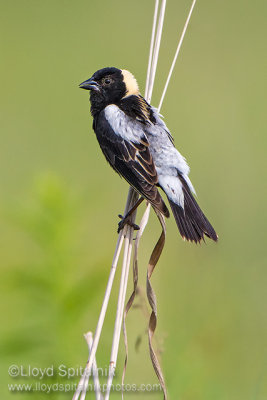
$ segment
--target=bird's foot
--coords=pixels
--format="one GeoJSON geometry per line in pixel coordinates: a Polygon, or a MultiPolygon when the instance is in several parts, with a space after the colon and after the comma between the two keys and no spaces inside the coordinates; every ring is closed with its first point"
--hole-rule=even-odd
{"type": "Polygon", "coordinates": [[[117,232],[119,233],[124,227],[126,224],[130,226],[135,230],[140,230],[140,227],[131,221],[131,215],[127,215],[127,213],[125,217],[124,217],[120,214],[118,215],[121,220],[118,224],[118,228],[117,232]]]}

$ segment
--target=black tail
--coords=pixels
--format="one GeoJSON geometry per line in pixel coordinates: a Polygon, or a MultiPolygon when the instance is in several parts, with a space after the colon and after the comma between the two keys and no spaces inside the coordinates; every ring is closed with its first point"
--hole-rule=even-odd
{"type": "Polygon", "coordinates": [[[219,239],[214,229],[205,216],[198,205],[186,183],[182,178],[184,198],[184,209],[180,206],[173,202],[169,198],[169,202],[178,227],[179,231],[181,235],[184,239],[198,243],[202,240],[204,241],[204,235],[205,235],[216,242],[219,239]]]}

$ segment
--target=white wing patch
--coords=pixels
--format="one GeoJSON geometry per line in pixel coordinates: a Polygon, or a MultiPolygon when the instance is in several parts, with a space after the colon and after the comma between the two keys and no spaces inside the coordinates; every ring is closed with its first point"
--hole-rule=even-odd
{"type": "Polygon", "coordinates": [[[141,126],[135,121],[129,118],[118,106],[112,104],[107,106],[104,111],[106,120],[108,121],[114,132],[117,135],[128,141],[132,141],[134,143],[140,143],[141,138],[144,137],[144,132],[141,126]]]}
{"type": "Polygon", "coordinates": [[[160,118],[158,113],[153,109],[156,120],[155,124],[147,124],[144,132],[144,126],[137,121],[132,119],[125,114],[118,106],[111,104],[104,109],[106,121],[107,119],[115,134],[127,141],[135,143],[139,143],[145,135],[149,143],[149,149],[155,164],[159,183],[169,198],[170,200],[184,208],[184,197],[182,183],[179,178],[178,173],[182,174],[191,191],[195,193],[194,188],[188,176],[190,169],[185,159],[174,146],[170,138],[170,134],[165,124],[160,118]]]}
{"type": "Polygon", "coordinates": [[[183,176],[191,191],[195,194],[194,188],[188,176],[190,169],[186,161],[186,160],[174,146],[171,134],[155,108],[153,108],[153,115],[156,119],[156,123],[149,126],[146,129],[147,138],[150,145],[150,151],[154,161],[158,175],[160,184],[170,199],[183,207],[184,202],[184,198],[182,190],[182,184],[179,179],[178,174],[179,173],[183,176]]]}

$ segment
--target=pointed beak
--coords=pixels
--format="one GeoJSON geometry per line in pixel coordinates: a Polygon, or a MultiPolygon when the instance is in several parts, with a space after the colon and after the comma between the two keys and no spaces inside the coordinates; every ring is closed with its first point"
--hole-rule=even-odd
{"type": "Polygon", "coordinates": [[[100,87],[98,83],[91,78],[83,82],[78,86],[83,89],[96,91],[100,92],[100,87]]]}

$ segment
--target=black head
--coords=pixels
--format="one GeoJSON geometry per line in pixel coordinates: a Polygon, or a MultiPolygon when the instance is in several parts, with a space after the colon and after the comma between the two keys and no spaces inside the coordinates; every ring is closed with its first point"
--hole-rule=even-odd
{"type": "Polygon", "coordinates": [[[112,67],[108,68],[104,68],[95,72],[90,79],[86,80],[78,86],[83,89],[90,90],[91,111],[93,115],[99,112],[109,104],[116,104],[120,102],[124,97],[131,95],[138,95],[139,93],[138,85],[134,77],[130,72],[126,70],[122,70],[112,67]]]}

